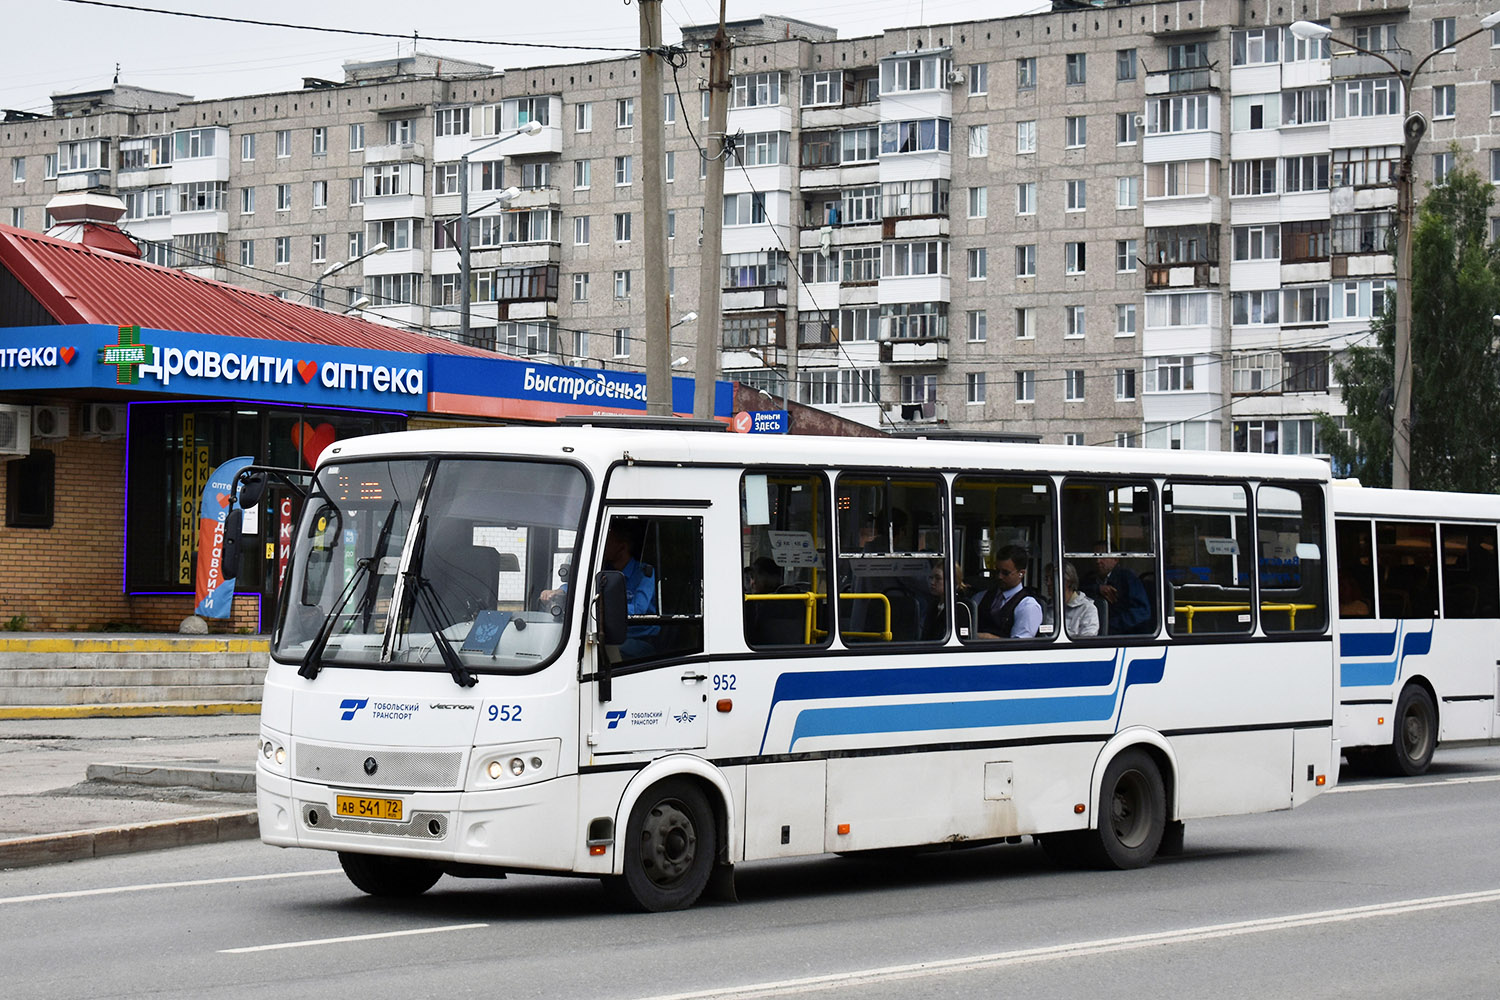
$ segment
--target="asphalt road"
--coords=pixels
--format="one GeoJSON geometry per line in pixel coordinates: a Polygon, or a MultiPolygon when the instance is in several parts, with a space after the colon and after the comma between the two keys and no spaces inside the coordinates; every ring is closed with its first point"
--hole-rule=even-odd
{"type": "Polygon", "coordinates": [[[347,883],[331,854],[279,851],[248,841],[0,873],[0,950],[7,998],[141,997],[190,998],[466,996],[611,998],[832,996],[865,998],[1049,997],[1496,997],[1500,984],[1500,747],[1440,751],[1432,773],[1421,779],[1348,779],[1334,792],[1296,812],[1190,823],[1185,854],[1134,873],[1058,872],[1032,844],[957,852],[894,865],[825,858],[741,866],[738,902],[655,916],[612,913],[594,882],[520,877],[500,882],[445,879],[421,899],[393,904],[362,896],[347,883]]]}

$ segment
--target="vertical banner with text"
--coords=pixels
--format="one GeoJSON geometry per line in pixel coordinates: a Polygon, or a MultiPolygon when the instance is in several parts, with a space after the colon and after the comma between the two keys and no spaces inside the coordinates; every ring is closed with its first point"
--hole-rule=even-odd
{"type": "Polygon", "coordinates": [[[255,460],[249,456],[233,458],[206,475],[201,504],[196,582],[197,614],[205,618],[224,619],[231,616],[235,582],[233,578],[225,579],[222,572],[222,560],[225,525],[231,511],[239,507],[231,492],[234,479],[239,472],[255,460]]]}
{"type": "Polygon", "coordinates": [[[199,491],[196,460],[195,417],[194,413],[184,413],[181,418],[180,452],[181,456],[179,500],[179,551],[177,559],[177,583],[184,585],[193,583],[193,547],[197,525],[197,503],[199,491]]]}

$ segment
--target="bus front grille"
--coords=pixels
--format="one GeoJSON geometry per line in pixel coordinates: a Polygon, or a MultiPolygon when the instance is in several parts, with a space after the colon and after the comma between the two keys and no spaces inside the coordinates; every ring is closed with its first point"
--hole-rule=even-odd
{"type": "Polygon", "coordinates": [[[298,742],[294,748],[297,777],[302,780],[364,788],[393,788],[417,790],[458,790],[462,788],[464,754],[460,751],[371,750],[367,748],[344,748],[298,742]]]}

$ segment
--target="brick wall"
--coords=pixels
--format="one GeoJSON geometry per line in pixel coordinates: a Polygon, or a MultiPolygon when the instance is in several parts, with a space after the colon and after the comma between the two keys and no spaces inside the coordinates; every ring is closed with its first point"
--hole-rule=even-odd
{"type": "MultiPolygon", "coordinates": [[[[51,529],[0,526],[0,626],[22,617],[18,627],[26,631],[96,631],[111,630],[176,632],[182,620],[193,612],[193,595],[158,595],[129,598],[122,591],[124,538],[125,440],[84,440],[75,435],[61,440],[33,441],[33,449],[46,448],[55,454],[54,520],[51,529]]],[[[256,632],[259,598],[253,595],[236,597],[232,619],[208,623],[211,633],[256,632]]],[[[0,510],[6,503],[7,476],[0,474],[0,510]]],[[[70,425],[77,428],[81,406],[71,406],[70,425]]]]}

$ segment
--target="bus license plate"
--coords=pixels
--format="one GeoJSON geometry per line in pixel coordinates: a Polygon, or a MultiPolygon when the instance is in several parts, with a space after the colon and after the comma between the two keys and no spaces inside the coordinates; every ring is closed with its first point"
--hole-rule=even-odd
{"type": "Polygon", "coordinates": [[[336,799],[336,812],[338,816],[380,820],[399,821],[403,818],[402,800],[398,799],[379,798],[338,795],[336,799]]]}

